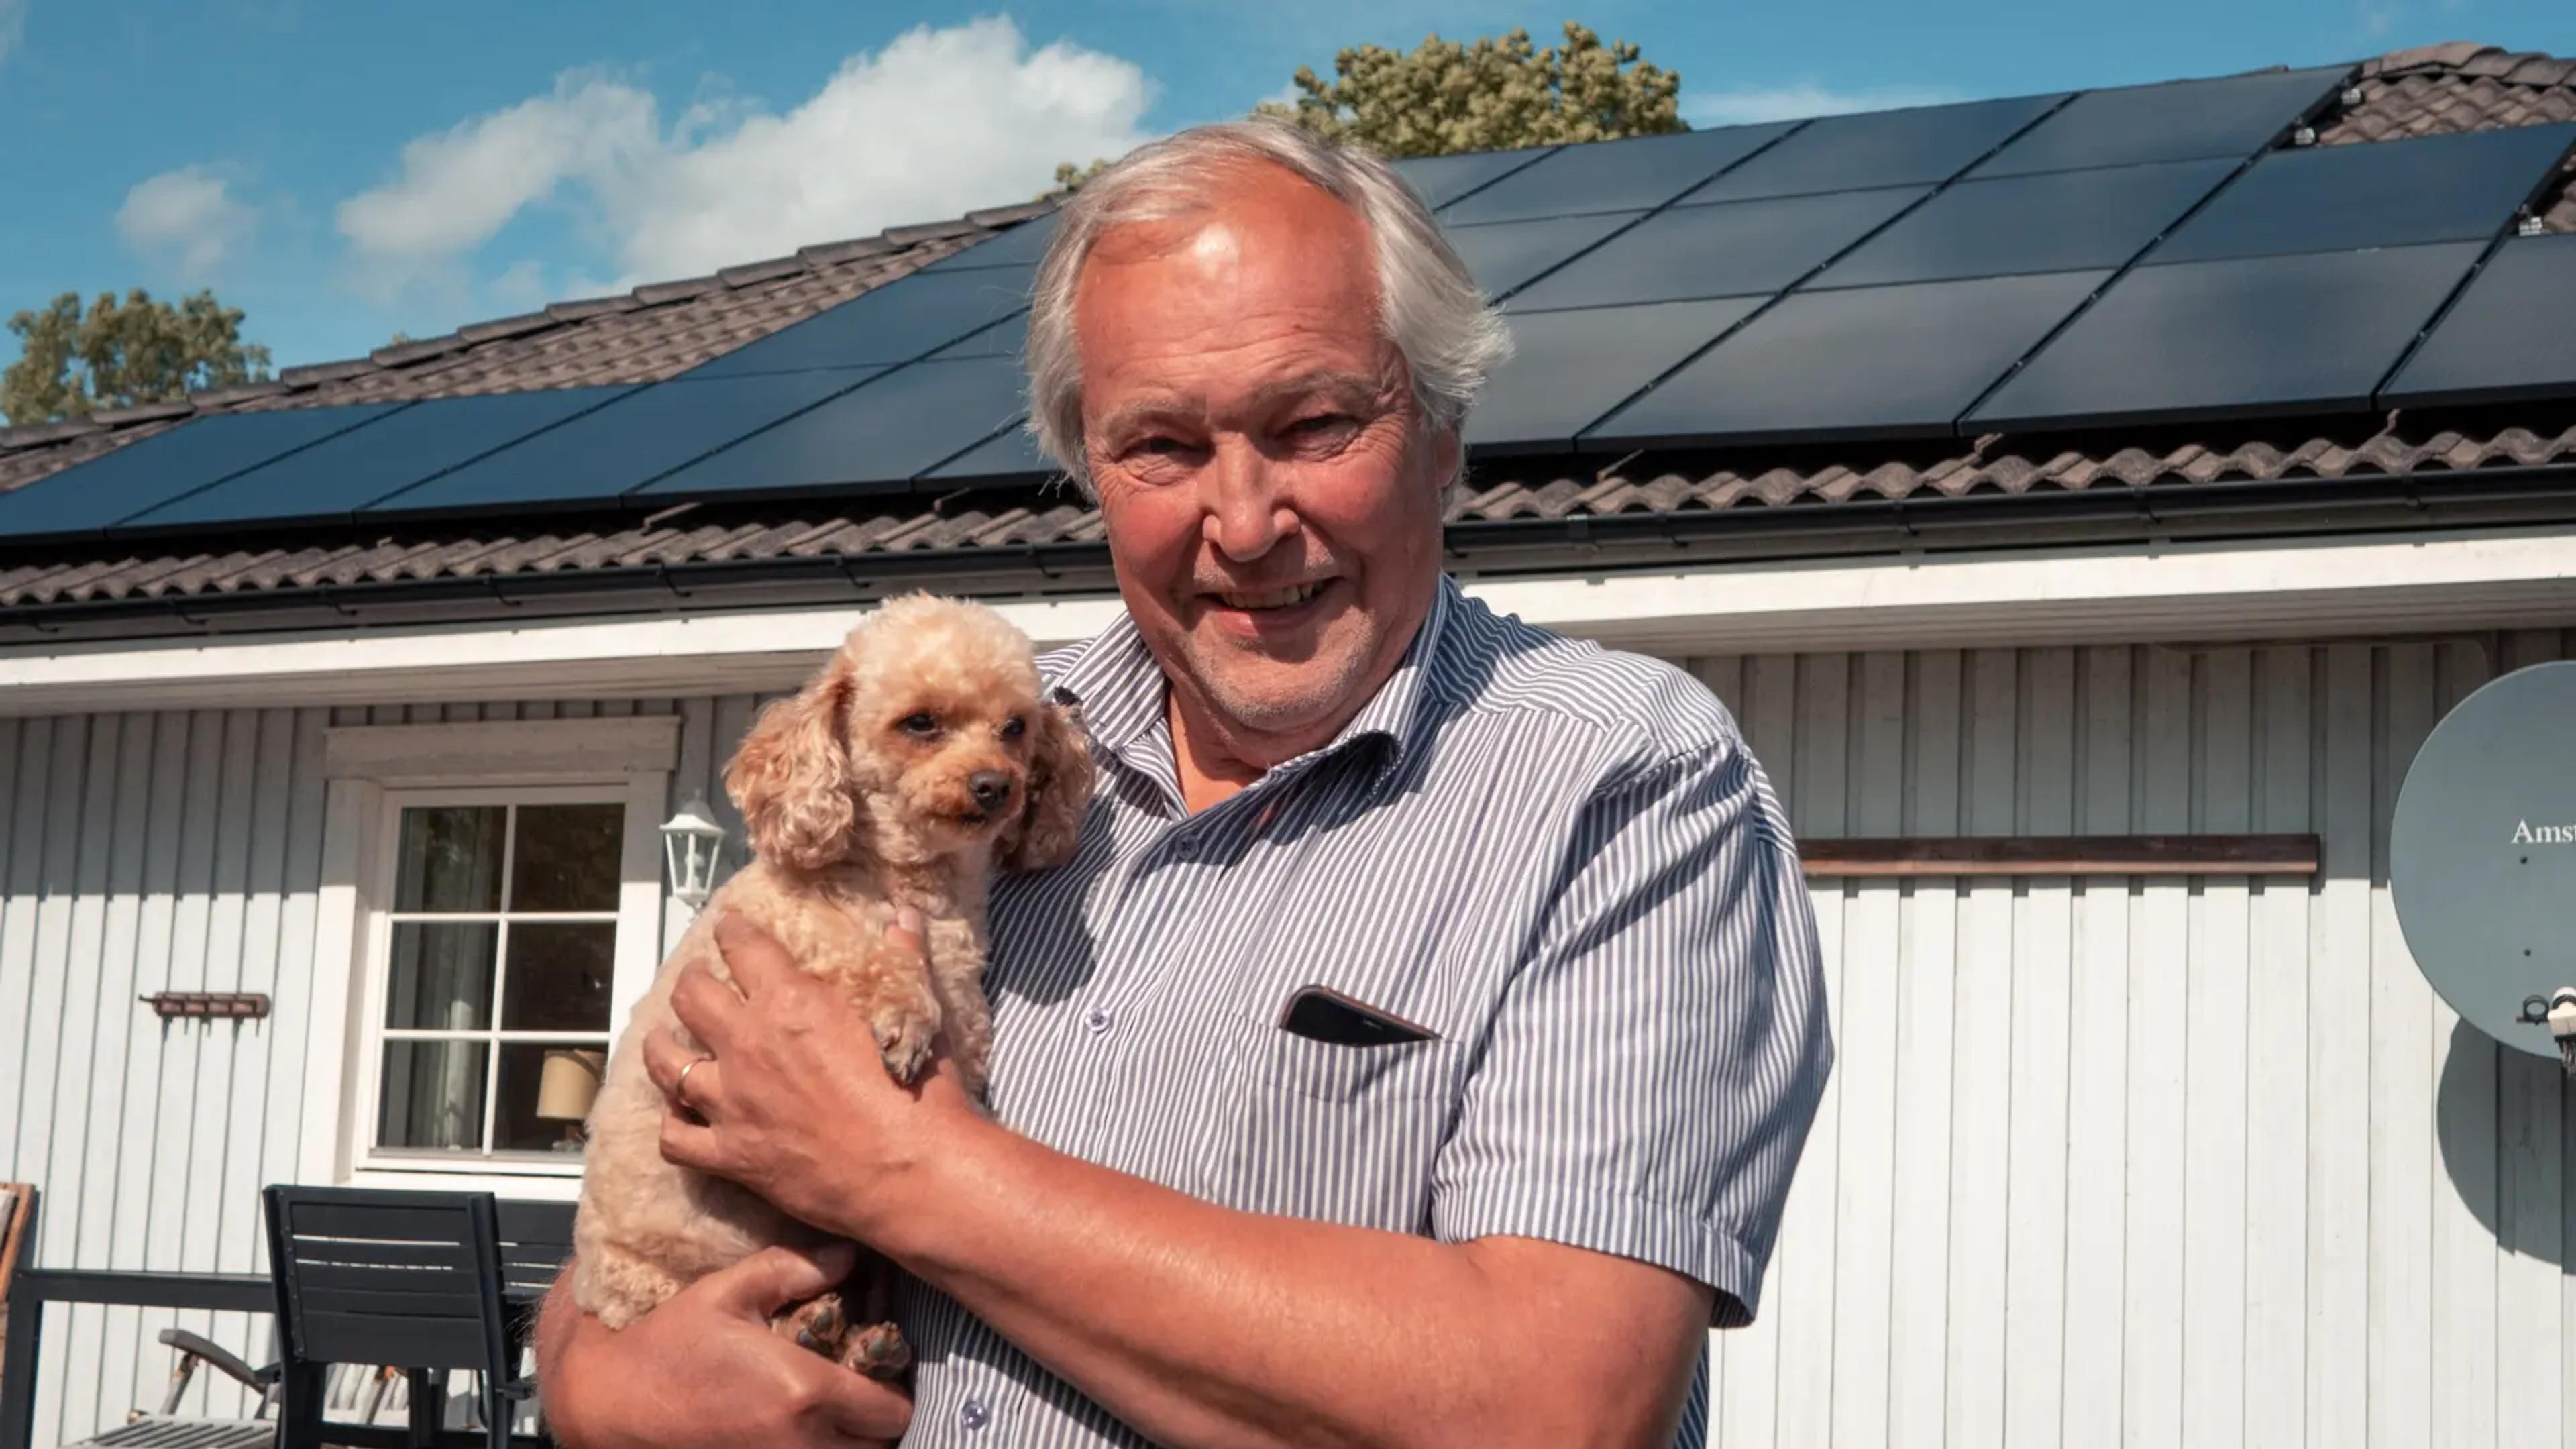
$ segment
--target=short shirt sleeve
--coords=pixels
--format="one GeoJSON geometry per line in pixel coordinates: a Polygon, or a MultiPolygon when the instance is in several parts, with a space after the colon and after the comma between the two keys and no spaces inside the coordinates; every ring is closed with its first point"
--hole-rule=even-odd
{"type": "Polygon", "coordinates": [[[1719,1326],[1750,1322],[1796,1160],[1813,1118],[1832,1059],[1814,917],[1787,825],[1760,768],[1738,739],[1700,754],[1651,762],[1607,782],[1585,805],[1558,873],[1556,896],[1471,1063],[1458,1119],[1435,1164],[1430,1228],[1443,1242],[1510,1235],[1552,1241],[1657,1264],[1714,1287],[1719,1326]]]}

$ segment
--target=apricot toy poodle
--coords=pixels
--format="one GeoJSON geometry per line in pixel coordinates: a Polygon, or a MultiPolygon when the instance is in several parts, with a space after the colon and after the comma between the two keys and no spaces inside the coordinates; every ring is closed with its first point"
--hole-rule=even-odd
{"type": "MultiPolygon", "coordinates": [[[[927,1068],[940,1036],[964,1084],[980,1101],[991,1042],[991,1016],[982,988],[987,888],[994,869],[1043,869],[1069,860],[1092,789],[1093,769],[1077,712],[1044,699],[1029,640],[992,609],[919,594],[893,599],[858,625],[824,668],[798,694],[767,706],[742,742],[724,776],[757,857],[720,888],[673,951],[621,1035],[591,1116],[575,1239],[575,1302],[620,1329],[694,1280],[774,1243],[814,1249],[827,1237],[736,1184],[665,1161],[658,1146],[666,1099],[645,1072],[641,1042],[677,1022],[668,999],[685,964],[702,959],[723,974],[712,926],[736,912],[778,939],[806,971],[843,989],[852,1004],[851,1029],[872,1031],[889,1073],[908,1084],[927,1068]],[[884,934],[901,905],[921,913],[929,963],[888,948],[884,934]]],[[[781,1312],[778,1329],[862,1372],[892,1377],[909,1364],[909,1351],[887,1316],[890,1268],[864,1259],[845,1290],[781,1312]]]]}

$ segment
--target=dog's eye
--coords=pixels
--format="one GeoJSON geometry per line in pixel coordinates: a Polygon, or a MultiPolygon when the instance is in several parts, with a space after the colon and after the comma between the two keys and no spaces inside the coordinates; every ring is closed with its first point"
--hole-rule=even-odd
{"type": "Polygon", "coordinates": [[[898,722],[899,728],[910,734],[917,736],[926,736],[936,732],[938,722],[929,712],[917,712],[903,718],[898,722]]]}
{"type": "Polygon", "coordinates": [[[1022,737],[1027,729],[1025,719],[1019,716],[1012,716],[1005,721],[1000,732],[1004,739],[1016,739],[1022,737]]]}

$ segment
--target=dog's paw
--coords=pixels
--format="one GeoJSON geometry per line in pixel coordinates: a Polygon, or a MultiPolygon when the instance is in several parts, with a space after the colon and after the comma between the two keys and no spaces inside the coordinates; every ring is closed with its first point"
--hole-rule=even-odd
{"type": "Polygon", "coordinates": [[[841,1358],[848,1350],[848,1318],[840,1294],[827,1292],[815,1298],[783,1309],[770,1320],[773,1331],[810,1351],[828,1358],[841,1358]]]}
{"type": "Polygon", "coordinates": [[[870,1013],[870,1024],[888,1072],[897,1083],[909,1085],[919,1080],[930,1064],[939,1023],[935,1008],[925,1011],[914,1005],[880,1005],[870,1013]]]}
{"type": "Polygon", "coordinates": [[[854,1331],[845,1341],[839,1360],[846,1367],[873,1378],[890,1381],[902,1375],[912,1364],[912,1352],[900,1329],[892,1322],[882,1322],[854,1331]]]}

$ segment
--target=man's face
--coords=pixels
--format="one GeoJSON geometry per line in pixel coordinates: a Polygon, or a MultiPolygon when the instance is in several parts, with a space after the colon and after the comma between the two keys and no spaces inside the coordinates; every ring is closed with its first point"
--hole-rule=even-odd
{"type": "Polygon", "coordinates": [[[1457,442],[1420,425],[1401,354],[1380,335],[1370,239],[1358,216],[1333,198],[1281,169],[1248,167],[1202,214],[1117,228],[1101,238],[1082,272],[1074,315],[1082,362],[1085,446],[1123,599],[1168,676],[1238,744],[1278,758],[1325,743],[1390,674],[1427,611],[1437,583],[1440,487],[1454,469],[1457,442]]]}

